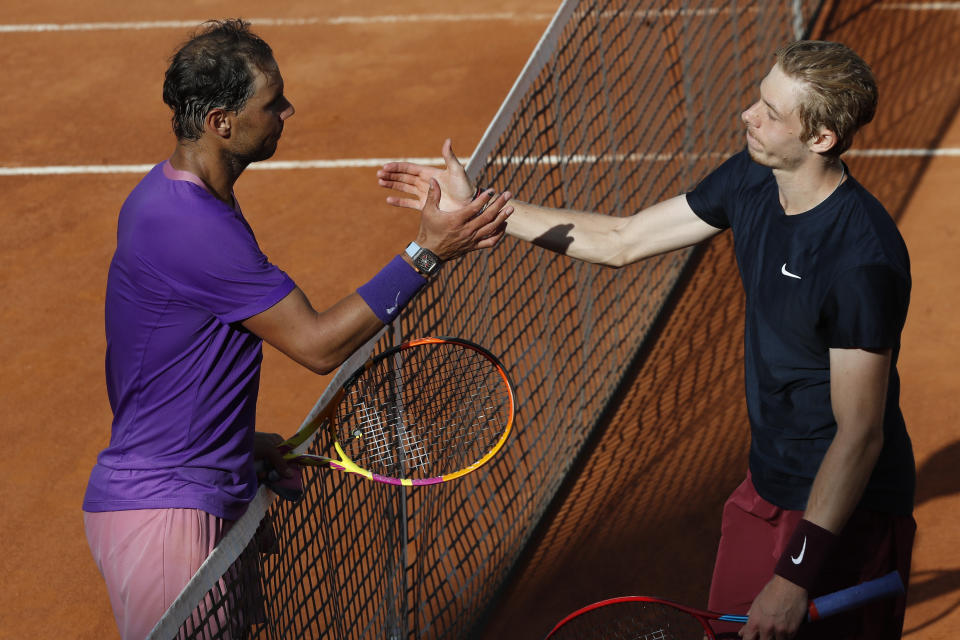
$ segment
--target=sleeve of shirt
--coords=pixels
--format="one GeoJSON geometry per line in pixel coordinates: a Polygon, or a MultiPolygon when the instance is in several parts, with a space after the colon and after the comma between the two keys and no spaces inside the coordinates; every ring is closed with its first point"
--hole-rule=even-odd
{"type": "Polygon", "coordinates": [[[829,347],[838,348],[884,349],[898,347],[909,304],[910,288],[909,280],[891,267],[884,265],[868,265],[847,270],[836,280],[827,294],[821,310],[820,329],[829,347]]]}
{"type": "Polygon", "coordinates": [[[732,225],[729,216],[731,195],[738,187],[746,170],[746,161],[750,158],[745,151],[729,158],[719,167],[709,174],[691,191],[686,194],[687,202],[697,216],[710,225],[720,229],[727,229],[732,225]]]}
{"type": "Polygon", "coordinates": [[[150,261],[153,272],[168,284],[184,301],[207,310],[225,323],[242,321],[275,305],[294,289],[295,283],[286,273],[271,263],[260,249],[252,232],[239,215],[227,209],[215,214],[207,211],[201,216],[195,216],[177,226],[163,225],[151,239],[151,248],[143,259],[150,261]]]}

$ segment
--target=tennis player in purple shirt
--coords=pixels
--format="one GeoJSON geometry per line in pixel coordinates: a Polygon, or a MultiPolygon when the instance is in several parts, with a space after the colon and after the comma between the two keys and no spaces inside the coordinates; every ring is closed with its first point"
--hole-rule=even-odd
{"type": "Polygon", "coordinates": [[[329,373],[397,314],[443,263],[472,250],[492,247],[501,239],[512,208],[504,205],[511,195],[485,192],[454,213],[440,213],[438,184],[421,210],[419,233],[408,247],[355,292],[325,311],[316,311],[292,279],[264,256],[233,194],[233,185],[248,164],[271,157],[294,108],[284,94],[284,82],[270,47],[239,20],[208,23],[176,52],[166,73],[162,97],[172,110],[176,147],[172,156],[152,169],[128,196],[119,213],[117,248],[109,268],[105,309],[107,390],[114,415],[110,442],[92,470],[83,505],[86,533],[95,560],[105,579],[117,623],[124,639],[144,638],[232,523],[245,509],[257,490],[253,459],[264,456],[289,476],[276,448],[281,436],[254,432],[263,339],[313,372],[329,373]]]}

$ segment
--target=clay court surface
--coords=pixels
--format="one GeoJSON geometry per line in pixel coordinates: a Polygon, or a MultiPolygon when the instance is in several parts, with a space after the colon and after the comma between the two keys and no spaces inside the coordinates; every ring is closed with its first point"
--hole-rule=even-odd
{"type": "MultiPolygon", "coordinates": [[[[109,437],[110,414],[103,376],[103,295],[119,205],[144,172],[122,167],[154,164],[169,156],[174,144],[160,90],[167,58],[195,24],[209,17],[246,16],[274,48],[296,115],[288,122],[275,161],[361,161],[313,168],[250,170],[237,183],[237,195],[265,253],[292,276],[319,309],[353,291],[415,235],[415,216],[386,206],[375,179],[376,159],[437,157],[443,137],[451,136],[460,158],[468,158],[559,3],[555,0],[463,2],[405,2],[386,11],[405,20],[384,20],[383,3],[335,1],[308,3],[97,1],[78,3],[42,0],[0,7],[0,190],[3,194],[0,275],[3,365],[0,369],[0,408],[6,456],[2,490],[0,638],[116,638],[106,591],[85,543],[80,506],[90,468],[109,437]],[[77,173],[48,173],[51,167],[89,167],[77,173]],[[62,25],[51,29],[16,28],[40,24],[62,25]]],[[[960,219],[956,203],[960,162],[960,60],[960,5],[956,3],[889,3],[852,0],[822,17],[820,36],[847,42],[876,68],[881,88],[880,112],[847,159],[853,174],[885,202],[901,227],[912,257],[913,296],[901,354],[902,402],[918,465],[917,536],[905,637],[920,639],[952,639],[960,622],[960,330],[960,219]]],[[[716,495],[692,499],[703,512],[697,519],[676,518],[657,536],[632,537],[631,518],[645,518],[643,510],[624,516],[624,507],[653,504],[640,476],[628,483],[587,471],[569,486],[549,525],[541,528],[491,621],[489,637],[525,640],[546,620],[602,597],[650,590],[703,607],[722,498],[742,477],[747,440],[741,423],[724,454],[739,464],[726,470],[716,495]],[[639,546],[658,548],[661,565],[650,568],[629,565],[639,546]]],[[[671,384],[696,399],[695,386],[722,379],[721,392],[740,395],[738,318],[707,301],[694,308],[708,311],[726,341],[712,343],[727,359],[707,372],[688,362],[683,369],[640,372],[612,422],[638,425],[649,386],[671,384]],[[693,381],[681,372],[701,372],[693,381]]],[[[286,434],[293,432],[327,383],[266,347],[257,428],[286,434]]],[[[705,342],[683,325],[682,310],[699,302],[689,294],[679,300],[670,327],[645,366],[660,364],[656,350],[705,342]]],[[[706,251],[712,273],[735,275],[728,239],[719,238],[706,251]]],[[[610,454],[606,435],[592,445],[591,460],[631,464],[610,454]]],[[[707,409],[701,419],[736,420],[740,409],[715,417],[707,409]]],[[[663,433],[662,447],[679,446],[663,433]]]]}

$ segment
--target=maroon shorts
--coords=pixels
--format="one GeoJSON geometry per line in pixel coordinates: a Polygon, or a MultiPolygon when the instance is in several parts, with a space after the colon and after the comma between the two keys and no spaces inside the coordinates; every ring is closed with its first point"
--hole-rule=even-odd
{"type": "MultiPolygon", "coordinates": [[[[722,518],[721,535],[710,592],[709,609],[723,613],[746,614],[754,598],[773,576],[775,566],[804,512],[780,509],[758,495],[749,476],[732,494],[725,504],[722,518]]],[[[812,598],[882,576],[897,569],[906,583],[909,575],[911,555],[916,525],[912,516],[898,516],[863,510],[856,510],[841,534],[836,551],[828,561],[810,594],[812,598]]],[[[905,595],[893,600],[882,601],[802,627],[796,639],[815,638],[823,640],[893,640],[901,637],[906,601],[905,595]]],[[[716,623],[716,631],[734,631],[740,626],[716,623]]]]}

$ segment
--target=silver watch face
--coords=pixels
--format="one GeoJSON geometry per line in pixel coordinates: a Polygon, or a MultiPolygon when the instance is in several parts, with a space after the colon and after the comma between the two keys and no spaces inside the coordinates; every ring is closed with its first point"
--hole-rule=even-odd
{"type": "Polygon", "coordinates": [[[422,248],[416,255],[413,260],[418,269],[421,271],[429,274],[436,270],[439,264],[439,260],[437,256],[428,250],[422,248]]]}

